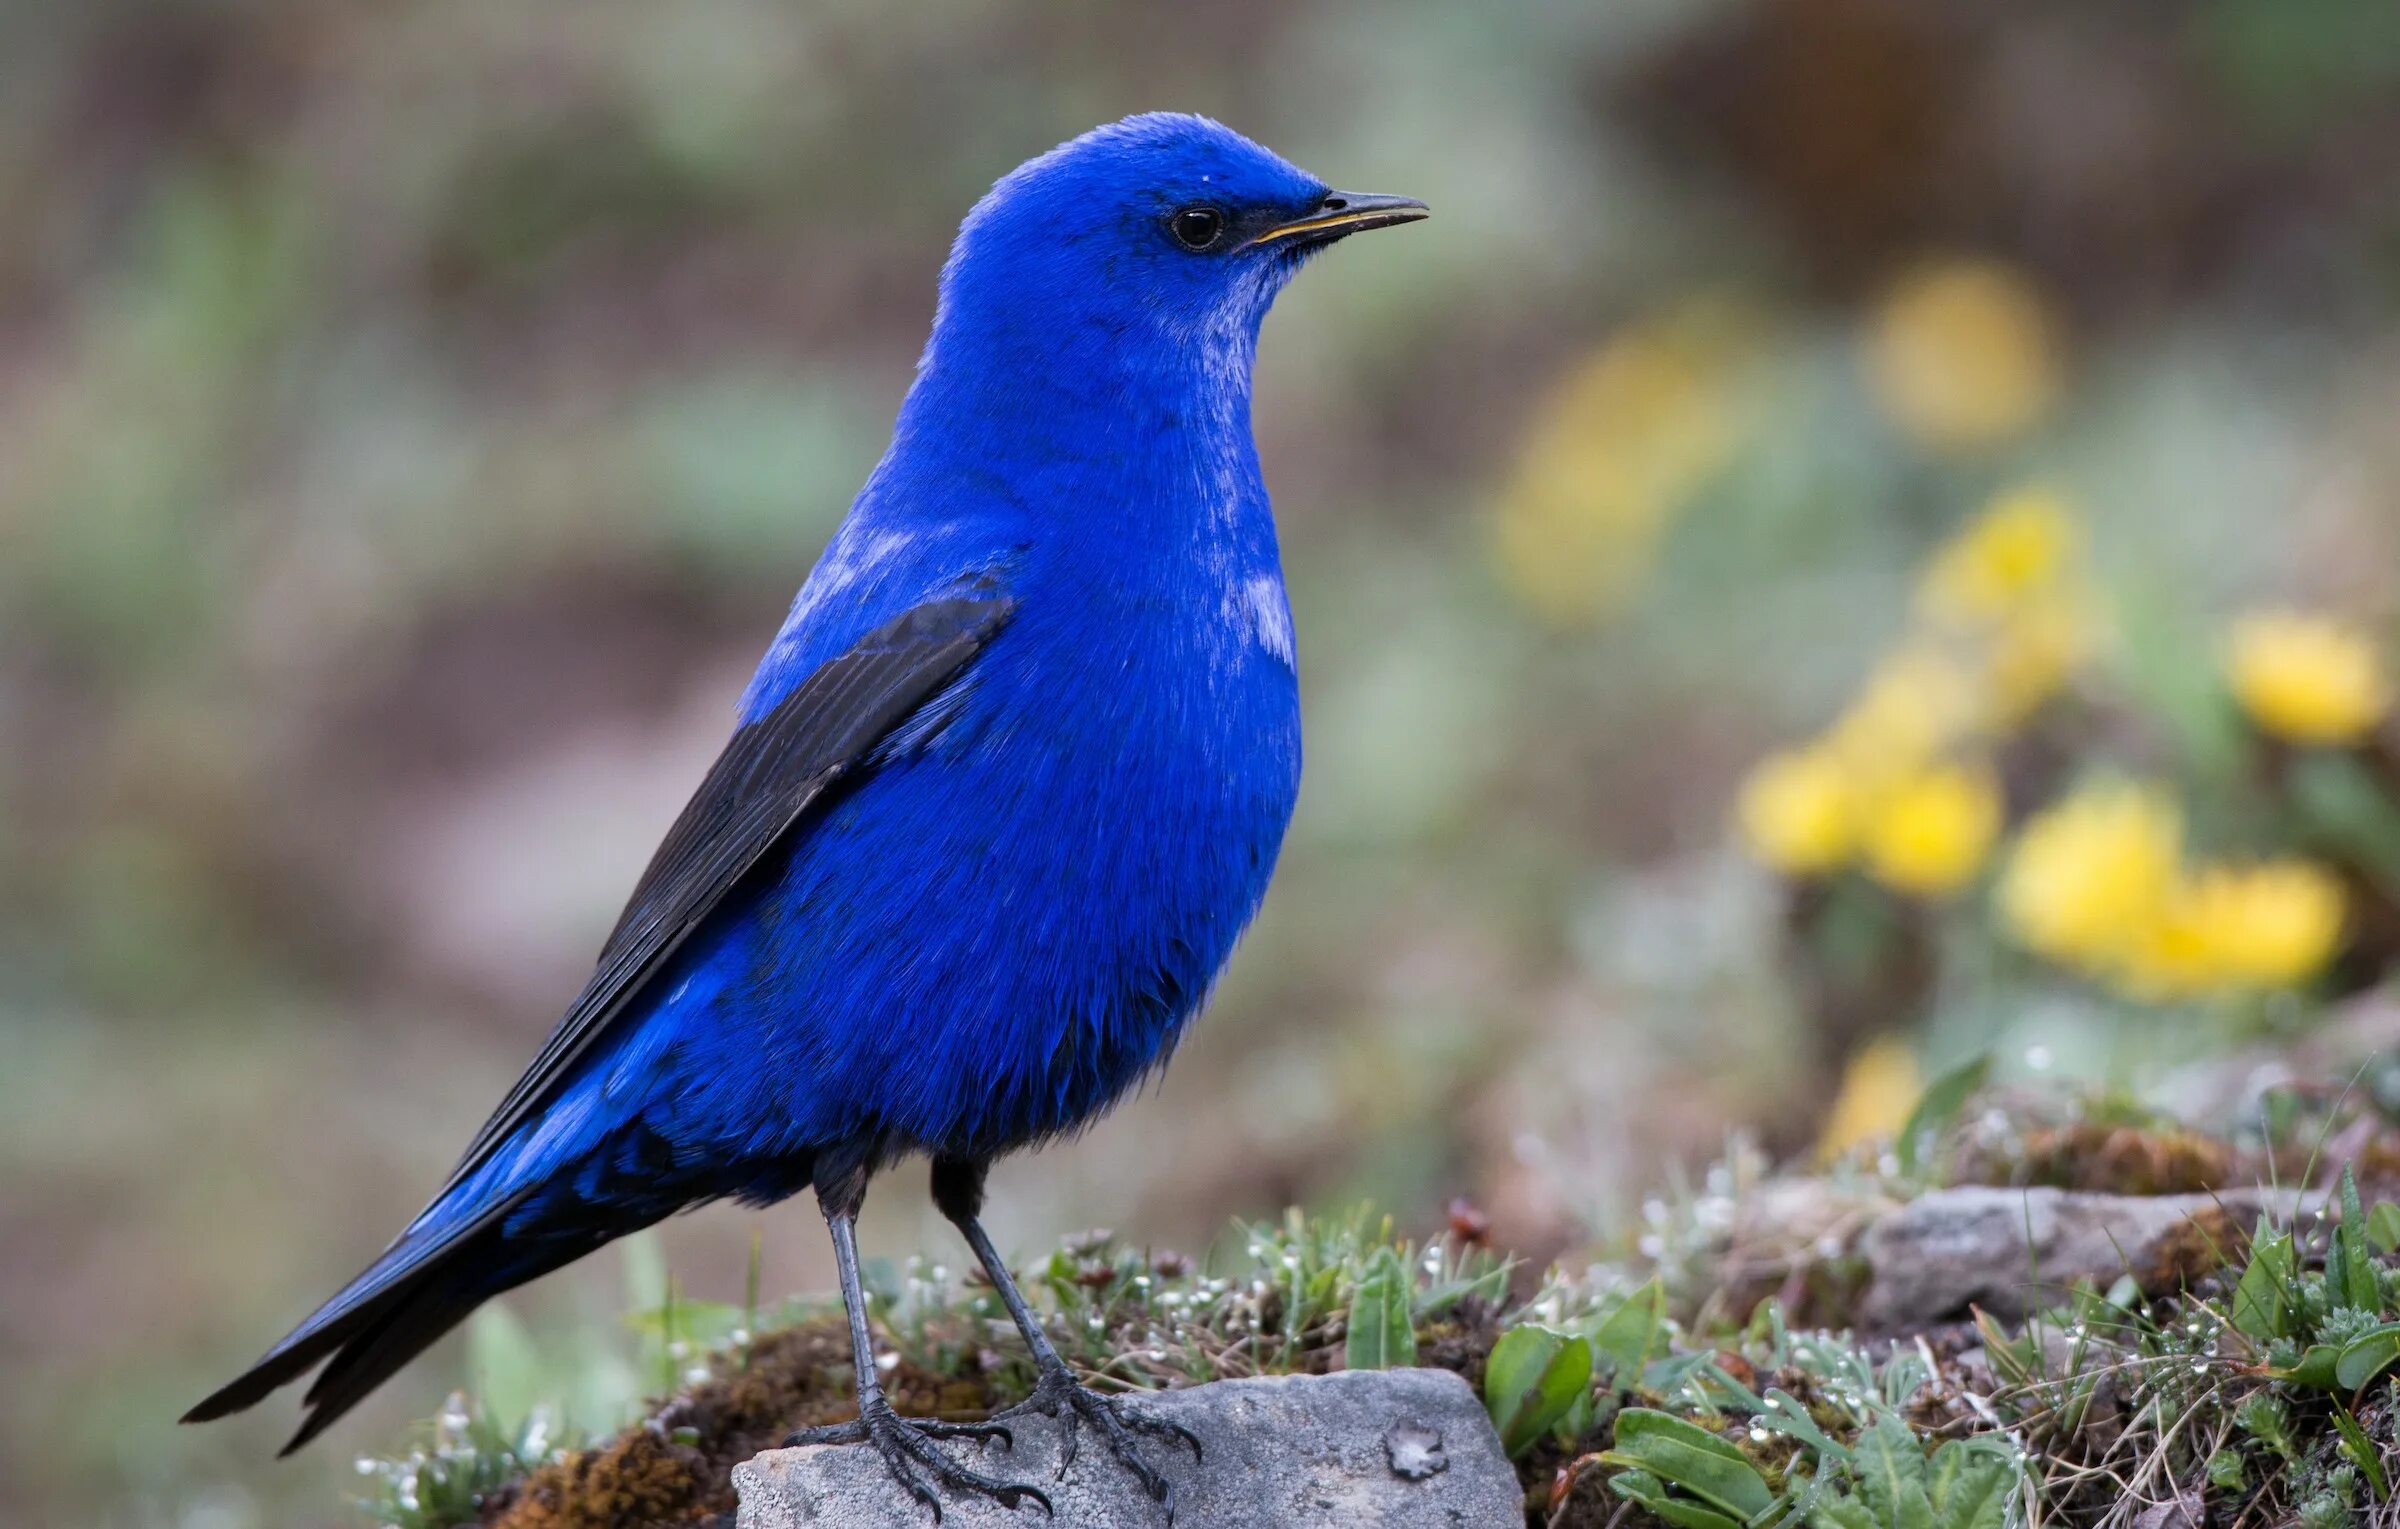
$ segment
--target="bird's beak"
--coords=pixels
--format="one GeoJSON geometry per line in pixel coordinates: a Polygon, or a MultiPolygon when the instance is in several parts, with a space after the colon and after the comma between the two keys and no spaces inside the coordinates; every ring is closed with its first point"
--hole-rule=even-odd
{"type": "Polygon", "coordinates": [[[1353,233],[1420,220],[1430,215],[1425,203],[1408,197],[1336,191],[1327,194],[1317,208],[1305,217],[1268,229],[1251,241],[1255,246],[1284,242],[1300,245],[1324,244],[1353,233]]]}

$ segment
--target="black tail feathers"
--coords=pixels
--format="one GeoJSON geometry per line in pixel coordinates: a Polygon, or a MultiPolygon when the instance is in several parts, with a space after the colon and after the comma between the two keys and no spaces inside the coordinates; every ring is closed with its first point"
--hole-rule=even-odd
{"type": "Polygon", "coordinates": [[[325,1367],[307,1393],[305,1420],[280,1453],[288,1456],[317,1436],[388,1378],[490,1298],[564,1265],[628,1228],[579,1227],[561,1234],[505,1235],[503,1222],[516,1203],[513,1198],[419,1249],[405,1251],[405,1239],[248,1369],[185,1413],[184,1423],[206,1422],[244,1410],[324,1361],[325,1367]]]}

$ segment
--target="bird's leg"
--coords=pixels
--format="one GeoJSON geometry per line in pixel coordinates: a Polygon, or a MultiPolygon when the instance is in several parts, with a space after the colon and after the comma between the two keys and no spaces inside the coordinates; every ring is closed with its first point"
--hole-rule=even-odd
{"type": "Polygon", "coordinates": [[[785,1445],[870,1443],[911,1496],[931,1510],[937,1525],[942,1517],[941,1497],[932,1482],[989,1496],[1012,1509],[1030,1500],[1055,1517],[1048,1495],[1033,1486],[998,1480],[960,1466],[931,1441],[938,1437],[997,1438],[1013,1447],[1013,1437],[1005,1425],[901,1418],[893,1411],[884,1392],[869,1330],[855,1243],[855,1218],[863,1196],[866,1174],[862,1169],[819,1179],[818,1194],[832,1237],[852,1345],[859,1414],[855,1422],[800,1431],[787,1437],[785,1445]]]}
{"type": "Polygon", "coordinates": [[[1142,1433],[1187,1444],[1197,1461],[1203,1453],[1199,1438],[1180,1425],[1154,1418],[1114,1397],[1082,1385],[1053,1346],[978,1219],[988,1161],[937,1157],[933,1166],[932,1192],[939,1210],[959,1229],[991,1281],[1031,1351],[1039,1374],[1033,1396],[1001,1417],[1038,1412],[1058,1418],[1064,1431],[1060,1477],[1076,1457],[1079,1422],[1090,1421],[1104,1433],[1113,1453],[1166,1509],[1169,1524],[1173,1518],[1172,1485],[1142,1457],[1135,1436],[1142,1433]]]}

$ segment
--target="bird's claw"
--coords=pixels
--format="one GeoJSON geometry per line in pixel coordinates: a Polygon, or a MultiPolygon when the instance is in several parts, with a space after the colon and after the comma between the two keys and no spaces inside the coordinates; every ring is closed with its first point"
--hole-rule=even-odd
{"type": "MultiPolygon", "coordinates": [[[[935,1438],[971,1438],[979,1441],[996,1440],[1013,1452],[1014,1436],[1010,1428],[995,1422],[966,1422],[921,1418],[905,1419],[905,1425],[924,1435],[935,1438]]],[[[817,1445],[846,1445],[868,1442],[871,1436],[862,1418],[795,1431],[785,1436],[781,1447],[790,1448],[817,1445]]]]}
{"type": "Polygon", "coordinates": [[[1187,1428],[1126,1406],[1121,1399],[1084,1387],[1062,1369],[1044,1376],[1028,1399],[1000,1417],[1037,1412],[1059,1419],[1063,1435],[1058,1475],[1061,1480],[1077,1456],[1079,1424],[1089,1420],[1106,1436],[1113,1456],[1131,1472],[1145,1491],[1165,1509],[1167,1525],[1173,1525],[1175,1509],[1173,1485],[1143,1458],[1135,1437],[1139,1434],[1174,1440],[1190,1447],[1196,1462],[1204,1457],[1200,1439],[1187,1428]]]}
{"type": "Polygon", "coordinates": [[[1056,1515],[1049,1496],[1034,1486],[1003,1481],[963,1467],[932,1442],[935,1438],[971,1438],[980,1441],[997,1440],[1013,1451],[1013,1433],[998,1422],[959,1422],[901,1418],[886,1404],[871,1407],[851,1422],[800,1430],[786,1437],[785,1446],[868,1443],[876,1449],[888,1469],[913,1498],[930,1510],[937,1525],[943,1517],[940,1493],[933,1483],[989,1497],[1012,1510],[1029,1501],[1040,1507],[1048,1518],[1056,1515]]]}

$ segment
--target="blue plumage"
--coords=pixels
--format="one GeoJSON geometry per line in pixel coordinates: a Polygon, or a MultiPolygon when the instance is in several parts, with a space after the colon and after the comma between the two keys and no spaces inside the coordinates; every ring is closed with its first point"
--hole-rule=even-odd
{"type": "MultiPolygon", "coordinates": [[[[1416,203],[1338,193],[1229,130],[1198,118],[1152,114],[1096,130],[1012,172],[968,215],[944,272],[935,327],[886,453],[811,575],[741,702],[736,739],[663,848],[586,991],[445,1188],[376,1265],[195,1416],[232,1411],[330,1355],[303,1439],[482,1299],[674,1210],[723,1195],[768,1202],[814,1185],[848,1257],[848,1218],[876,1165],[912,1151],[938,1159],[937,1194],[969,1235],[989,1159],[1084,1125],[1164,1060],[1261,900],[1299,785],[1300,733],[1292,632],[1250,421],[1252,358],[1268,304],[1308,254],[1346,233],[1422,215],[1416,203]]],[[[861,1426],[922,1496],[920,1468],[954,1485],[1028,1495],[957,1469],[919,1435],[861,1426]]],[[[1122,1436],[1134,1419],[1049,1388],[1050,1400],[1122,1436]]],[[[881,1406],[862,1357],[862,1414],[881,1406]]]]}

